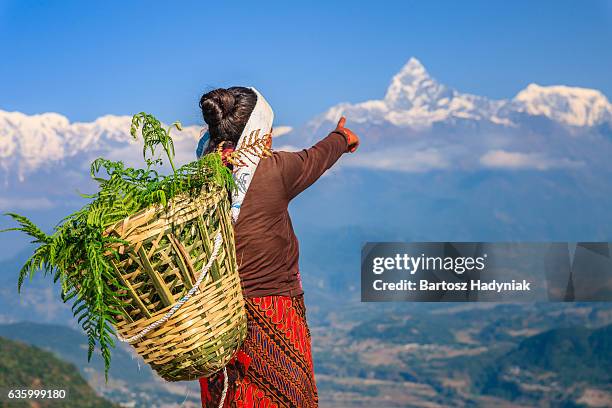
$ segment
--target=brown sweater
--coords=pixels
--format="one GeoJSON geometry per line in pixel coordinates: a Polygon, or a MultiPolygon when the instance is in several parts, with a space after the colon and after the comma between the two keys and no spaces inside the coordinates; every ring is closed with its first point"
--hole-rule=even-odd
{"type": "Polygon", "coordinates": [[[294,233],[287,206],[291,200],[312,184],[347,151],[347,139],[342,133],[334,131],[311,148],[296,152],[274,152],[272,156],[260,161],[243,202],[235,229],[236,248],[239,271],[245,296],[254,297],[273,295],[295,296],[303,293],[300,282],[298,260],[299,255],[298,242],[294,233]]]}

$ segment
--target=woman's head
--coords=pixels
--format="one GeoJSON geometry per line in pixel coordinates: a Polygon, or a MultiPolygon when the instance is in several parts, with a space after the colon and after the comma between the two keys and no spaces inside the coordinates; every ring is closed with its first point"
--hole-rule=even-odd
{"type": "Polygon", "coordinates": [[[215,150],[218,145],[223,142],[229,142],[235,147],[255,106],[257,101],[257,95],[253,90],[245,87],[231,87],[229,88],[219,88],[206,93],[200,99],[200,106],[203,117],[208,126],[208,131],[210,135],[210,142],[205,152],[205,154],[215,150]]]}

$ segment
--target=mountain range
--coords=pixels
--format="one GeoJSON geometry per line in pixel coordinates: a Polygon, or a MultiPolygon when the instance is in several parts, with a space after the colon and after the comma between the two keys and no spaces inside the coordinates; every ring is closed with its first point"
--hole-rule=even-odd
{"type": "MultiPolygon", "coordinates": [[[[605,95],[598,90],[564,86],[542,86],[531,83],[511,99],[494,100],[483,96],[464,93],[438,82],[416,58],[411,58],[391,80],[383,99],[354,103],[341,103],[330,108],[294,132],[287,126],[275,127],[275,135],[295,134],[286,140],[299,141],[299,147],[307,145],[321,132],[330,130],[341,115],[347,116],[350,125],[363,130],[364,150],[381,151],[391,144],[401,147],[415,145],[414,134],[453,128],[466,134],[465,126],[469,123],[476,128],[510,132],[535,133],[556,131],[560,137],[568,134],[574,136],[609,131],[612,125],[612,106],[605,95]],[[386,134],[367,132],[369,128],[384,129],[386,134]]],[[[70,160],[85,161],[98,154],[104,154],[134,162],[129,146],[139,145],[129,136],[130,116],[104,115],[92,122],[71,122],[59,113],[45,113],[33,115],[0,110],[0,174],[4,191],[15,186],[14,180],[25,181],[26,176],[49,167],[60,166],[70,160]]],[[[185,161],[193,159],[193,151],[203,126],[188,126],[175,135],[179,159],[185,161]]],[[[532,151],[513,152],[488,156],[481,162],[502,167],[525,167],[529,158],[535,158],[536,148],[532,151]]],[[[557,162],[559,166],[577,163],[569,157],[557,162]]],[[[537,149],[543,154],[549,149],[537,149]]],[[[501,150],[504,144],[499,141],[498,146],[501,150]]],[[[492,140],[482,141],[491,145],[492,140]]]]}
{"type": "Polygon", "coordinates": [[[612,121],[612,106],[604,94],[597,90],[564,86],[542,86],[532,83],[522,90],[512,99],[492,100],[487,97],[463,93],[436,81],[416,58],[411,58],[393,78],[382,100],[372,100],[356,104],[344,103],[332,107],[318,119],[335,121],[340,114],[344,114],[359,123],[387,123],[396,126],[416,128],[427,128],[438,122],[448,122],[457,119],[469,119],[477,121],[484,121],[504,126],[518,126],[522,116],[542,116],[564,125],[579,127],[600,125],[612,121]]]}
{"type": "Polygon", "coordinates": [[[553,86],[528,85],[513,98],[497,100],[461,92],[435,80],[417,59],[411,58],[391,80],[383,98],[357,103],[341,103],[330,108],[290,136],[287,144],[312,143],[333,128],[340,115],[346,115],[349,125],[359,131],[362,138],[361,154],[348,161],[347,166],[418,173],[439,170],[534,170],[577,169],[587,166],[611,170],[606,158],[611,151],[612,127],[612,106],[605,95],[597,90],[559,85],[553,86]]]}

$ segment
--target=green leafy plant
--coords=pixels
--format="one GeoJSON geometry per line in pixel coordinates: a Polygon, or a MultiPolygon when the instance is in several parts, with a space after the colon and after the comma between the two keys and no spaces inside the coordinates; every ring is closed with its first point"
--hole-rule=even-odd
{"type": "Polygon", "coordinates": [[[107,377],[111,359],[111,349],[114,345],[114,326],[119,316],[125,316],[126,299],[123,294],[125,289],[117,276],[108,258],[120,259],[114,244],[128,243],[104,233],[108,227],[152,205],[167,205],[168,201],[179,194],[197,195],[212,184],[232,190],[235,186],[230,170],[223,163],[218,153],[212,153],[176,169],[173,159],[175,154],[173,141],[170,133],[173,128],[181,130],[181,123],[175,122],[166,128],[152,115],[142,112],[133,116],[130,133],[136,139],[140,128],[144,143],[143,154],[146,168],[126,168],[122,162],[98,158],[91,165],[90,175],[98,184],[98,192],[82,196],[90,200],[83,208],[63,219],[54,229],[52,234],[47,234],[26,217],[13,213],[6,214],[15,220],[19,226],[3,231],[21,231],[32,237],[36,248],[19,272],[18,287],[19,293],[26,276],[32,277],[41,270],[45,276],[52,275],[54,282],[61,281],[61,297],[64,302],[72,301],[72,311],[88,337],[88,362],[98,344],[105,363],[105,373],[107,377]],[[159,146],[163,149],[173,172],[168,175],[162,175],[151,167],[163,164],[163,159],[154,157],[159,146]]]}

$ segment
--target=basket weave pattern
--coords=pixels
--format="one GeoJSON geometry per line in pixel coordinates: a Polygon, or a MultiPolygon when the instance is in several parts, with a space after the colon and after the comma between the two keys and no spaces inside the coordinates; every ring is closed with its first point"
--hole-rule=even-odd
{"type": "Polygon", "coordinates": [[[120,280],[128,289],[125,293],[127,318],[120,318],[116,326],[120,335],[126,338],[136,335],[149,325],[163,317],[182,296],[192,288],[203,267],[209,261],[213,248],[213,239],[220,231],[222,238],[222,246],[208,274],[200,286],[200,290],[192,297],[167,321],[133,344],[138,354],[166,381],[183,381],[206,377],[222,369],[237,350],[246,336],[246,315],[236,260],[233,231],[227,194],[223,188],[201,194],[197,197],[183,196],[175,197],[166,208],[158,206],[151,207],[118,223],[105,232],[129,242],[129,246],[118,246],[121,259],[112,261],[120,280]]]}

